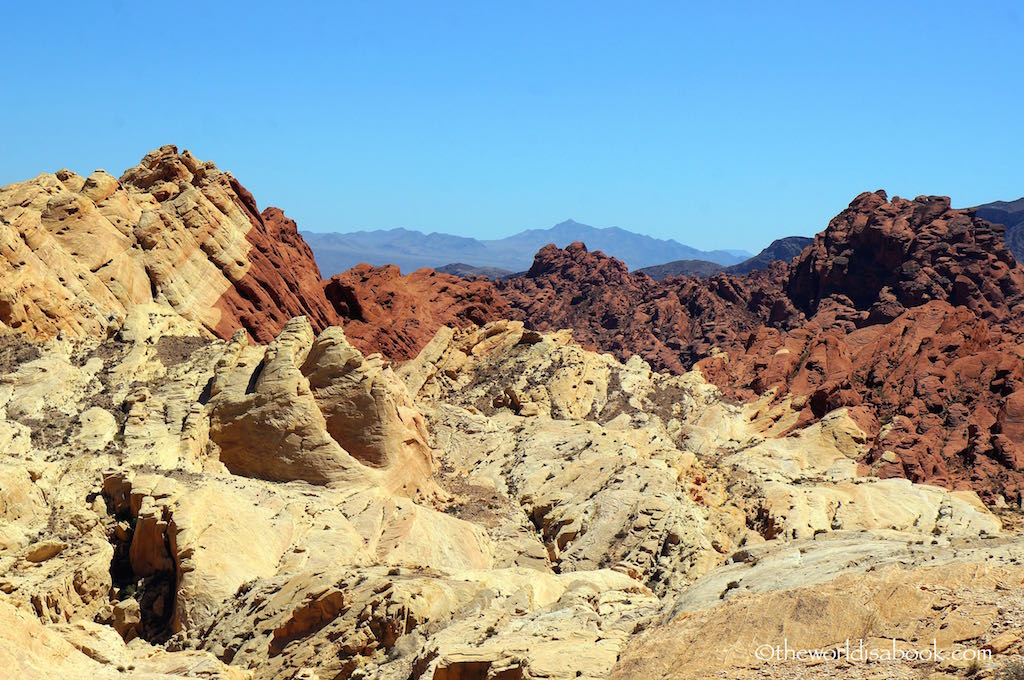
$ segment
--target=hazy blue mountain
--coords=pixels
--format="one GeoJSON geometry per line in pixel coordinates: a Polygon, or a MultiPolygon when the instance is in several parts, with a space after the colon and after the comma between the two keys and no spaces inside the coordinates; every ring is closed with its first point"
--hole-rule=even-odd
{"type": "Polygon", "coordinates": [[[693,275],[703,278],[719,273],[725,270],[724,266],[720,264],[703,260],[677,260],[663,264],[641,268],[636,271],[644,273],[656,280],[661,280],[671,276],[688,276],[693,275]]]}
{"type": "Polygon", "coordinates": [[[363,231],[347,233],[330,233],[302,232],[303,237],[311,247],[322,275],[326,278],[364,262],[374,265],[395,264],[405,273],[424,267],[435,267],[455,261],[469,262],[473,264],[485,264],[489,254],[485,246],[475,239],[440,233],[425,234],[418,231],[398,228],[387,230],[363,231]]]}
{"type": "Polygon", "coordinates": [[[482,240],[435,232],[429,234],[407,229],[397,229],[340,233],[301,232],[312,248],[322,275],[328,277],[364,261],[373,265],[396,264],[404,273],[423,267],[437,268],[455,262],[474,267],[486,267],[516,272],[529,269],[536,251],[550,243],[563,247],[575,241],[583,241],[590,250],[600,250],[625,262],[630,270],[681,259],[710,261],[726,266],[739,263],[749,257],[749,252],[730,250],[703,251],[669,239],[658,239],[616,227],[598,228],[568,220],[548,229],[530,229],[502,239],[482,240]]]}
{"type": "Polygon", "coordinates": [[[702,260],[724,265],[736,264],[750,256],[749,252],[738,255],[728,250],[703,251],[672,240],[660,239],[628,231],[618,227],[598,228],[568,220],[548,229],[530,229],[503,239],[484,241],[488,248],[512,260],[517,257],[525,266],[511,267],[517,271],[528,268],[532,262],[533,256],[541,247],[550,243],[563,247],[575,241],[583,241],[591,251],[598,250],[623,261],[632,270],[663,263],[669,260],[702,260]],[[529,252],[528,259],[522,256],[529,252]]]}
{"type": "Polygon", "coordinates": [[[789,261],[801,253],[803,249],[813,242],[812,237],[792,236],[775,240],[757,255],[727,269],[728,273],[743,274],[769,267],[773,262],[781,260],[789,261]]]}
{"type": "Polygon", "coordinates": [[[1005,240],[1008,247],[1019,262],[1024,261],[1024,197],[1013,201],[998,201],[977,206],[974,209],[978,217],[996,224],[1003,224],[1006,228],[1005,240]]]}
{"type": "Polygon", "coordinates": [[[743,274],[766,268],[776,261],[783,260],[788,261],[796,257],[813,239],[809,237],[793,236],[775,240],[757,255],[732,266],[725,266],[712,262],[697,260],[677,260],[658,265],[638,269],[657,280],[663,279],[669,276],[692,275],[705,278],[721,272],[733,274],[743,274]]]}
{"type": "Polygon", "coordinates": [[[510,270],[492,267],[482,267],[470,265],[463,263],[452,263],[435,268],[437,272],[448,274],[461,277],[482,276],[493,280],[503,278],[511,275],[515,273],[510,270]]]}

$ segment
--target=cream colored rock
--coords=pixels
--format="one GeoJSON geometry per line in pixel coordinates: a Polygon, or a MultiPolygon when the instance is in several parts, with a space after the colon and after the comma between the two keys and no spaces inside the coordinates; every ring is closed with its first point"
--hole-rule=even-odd
{"type": "Polygon", "coordinates": [[[1019,630],[1017,631],[1008,631],[1000,634],[992,638],[983,645],[982,649],[998,654],[1002,654],[1021,643],[1021,634],[1019,630]]]}
{"type": "Polygon", "coordinates": [[[57,676],[71,678],[117,677],[116,668],[106,667],[81,652],[51,628],[44,626],[34,615],[13,606],[0,598],[0,666],[12,677],[40,678],[57,676]]]}
{"type": "Polygon", "coordinates": [[[139,604],[134,598],[128,598],[113,605],[113,627],[126,643],[139,636],[141,624],[141,616],[139,604]]]}
{"type": "Polygon", "coordinates": [[[269,593],[261,583],[244,593],[211,631],[211,647],[243,664],[262,657],[266,648],[271,650],[269,663],[258,670],[261,677],[280,675],[287,668],[315,668],[324,673],[346,675],[357,668],[370,677],[431,677],[452,668],[456,661],[478,652],[493,665],[540,669],[562,669],[549,677],[578,677],[574,671],[581,667],[608,670],[634,621],[656,605],[657,599],[627,576],[608,571],[567,575],[540,575],[533,571],[501,570],[467,571],[448,576],[418,569],[367,570],[301,574],[269,593]],[[597,641],[603,653],[588,660],[571,652],[582,644],[597,641]],[[239,634],[241,630],[255,630],[255,637],[239,634]]]}
{"type": "Polygon", "coordinates": [[[531,573],[529,587],[521,581],[519,573],[492,572],[486,582],[497,594],[495,604],[479,613],[454,623],[435,636],[419,655],[414,667],[422,677],[543,677],[561,680],[605,678],[615,664],[622,647],[638,622],[650,616],[658,606],[658,600],[628,576],[607,569],[543,578],[531,573]]]}
{"type": "Polygon", "coordinates": [[[113,415],[103,408],[97,407],[91,407],[82,413],[80,417],[81,429],[76,438],[79,445],[88,450],[98,450],[103,448],[112,441],[118,430],[118,425],[113,415]]]}
{"type": "MultiPolygon", "coordinates": [[[[104,610],[111,585],[110,568],[112,553],[110,545],[96,532],[91,531],[83,536],[74,536],[72,540],[46,540],[31,544],[18,553],[0,554],[0,565],[4,566],[0,590],[10,595],[11,601],[34,612],[43,621],[55,623],[92,619],[104,610]]],[[[69,539],[77,532],[73,529],[63,534],[69,539]]]]}
{"type": "MultiPolygon", "coordinates": [[[[279,481],[302,480],[318,484],[339,483],[362,483],[380,485],[408,496],[435,495],[439,492],[432,479],[433,453],[428,444],[425,423],[400,380],[382,362],[380,356],[365,357],[348,343],[341,328],[331,327],[315,339],[307,320],[301,317],[290,322],[260,360],[247,356],[240,339],[232,344],[239,352],[238,357],[219,366],[213,384],[211,440],[218,447],[220,460],[234,473],[279,481]]],[[[234,348],[224,358],[234,357],[234,348]]]]}
{"type": "MultiPolygon", "coordinates": [[[[913,650],[940,649],[948,659],[954,650],[980,650],[982,637],[1003,617],[994,602],[1012,602],[1020,598],[1024,571],[1004,548],[991,551],[980,549],[955,558],[949,549],[941,551],[938,564],[930,564],[928,549],[905,550],[902,561],[889,560],[884,547],[880,556],[861,553],[861,559],[876,566],[875,570],[846,570],[838,564],[845,556],[833,552],[836,571],[819,582],[800,582],[801,564],[764,574],[776,584],[717,579],[726,597],[687,598],[665,622],[654,625],[630,642],[610,678],[703,678],[724,675],[735,678],[763,677],[766,670],[794,673],[810,670],[807,661],[762,659],[756,650],[784,644],[794,650],[830,649],[850,639],[855,650],[863,639],[867,649],[887,649],[895,638],[900,649],[913,650]]],[[[819,677],[849,677],[849,673],[869,672],[872,668],[829,661],[818,666],[819,677]]],[[[912,665],[891,664],[888,671],[917,672],[912,665]]],[[[939,668],[934,662],[917,668],[939,668]]]]}
{"type": "MultiPolygon", "coordinates": [[[[845,411],[835,411],[810,427],[798,428],[791,403],[773,396],[745,405],[728,403],[698,374],[662,376],[637,357],[625,363],[576,347],[568,333],[538,334],[510,321],[458,332],[442,331],[414,361],[394,367],[355,351],[338,328],[315,337],[308,322],[297,318],[268,346],[251,345],[243,332],[218,342],[166,303],[131,304],[109,339],[52,339],[0,378],[0,625],[0,656],[24,643],[14,669],[52,668],[63,677],[106,677],[119,667],[136,676],[411,678],[753,677],[771,670],[751,662],[746,649],[771,630],[810,645],[852,630],[873,640],[934,636],[943,645],[991,643],[1013,661],[1020,645],[1004,647],[1002,634],[1020,629],[1022,543],[1012,509],[1000,509],[1003,524],[971,494],[858,475],[855,462],[870,443],[845,411]]],[[[90,193],[109,216],[126,209],[109,177],[64,175],[61,190],[90,193]]],[[[853,668],[784,667],[794,677],[870,677],[853,668]]],[[[177,202],[190,191],[169,178],[145,176],[151,190],[177,202]]],[[[120,234],[135,228],[128,219],[111,222],[120,234]]],[[[963,672],[945,665],[907,672],[963,672]]]]}
{"type": "MultiPolygon", "coordinates": [[[[9,463],[0,466],[0,554],[14,552],[28,544],[35,528],[45,517],[47,508],[45,495],[33,481],[31,473],[24,466],[9,463]]],[[[11,455],[13,451],[7,449],[11,455]]]]}
{"type": "Polygon", "coordinates": [[[198,486],[186,486],[170,477],[140,474],[130,480],[120,473],[106,477],[103,490],[117,514],[128,513],[135,527],[126,539],[133,573],[140,578],[173,578],[173,613],[168,600],[161,624],[170,632],[192,635],[207,628],[218,615],[222,606],[245,584],[303,570],[331,568],[340,564],[357,565],[387,564],[428,565],[442,569],[487,569],[492,563],[485,533],[469,524],[374,489],[343,493],[327,490],[311,494],[308,488],[275,487],[257,480],[206,475],[198,486]]]}
{"type": "Polygon", "coordinates": [[[237,363],[218,368],[213,397],[210,439],[218,446],[220,459],[233,473],[277,481],[303,480],[318,484],[367,480],[378,475],[350,455],[331,436],[308,379],[301,370],[314,340],[312,329],[303,316],[288,323],[276,340],[268,347],[262,359],[255,365],[237,363]]]}
{"type": "Polygon", "coordinates": [[[186,493],[176,503],[171,517],[177,577],[176,607],[172,626],[176,630],[208,621],[211,614],[245,582],[275,574],[280,560],[292,543],[295,520],[284,501],[267,490],[247,488],[235,489],[229,482],[212,481],[186,493]]]}
{"type": "Polygon", "coordinates": [[[66,345],[54,343],[52,350],[40,358],[20,366],[17,371],[0,377],[0,408],[6,411],[8,418],[17,421],[31,420],[35,421],[44,420],[56,413],[77,417],[78,405],[82,395],[102,366],[102,362],[93,360],[80,367],[70,363],[66,345]]]}
{"type": "MultiPolygon", "coordinates": [[[[439,447],[470,488],[478,485],[515,498],[537,528],[550,561],[563,570],[610,566],[635,576],[659,593],[676,591],[725,560],[734,549],[778,537],[794,539],[842,529],[899,530],[918,538],[939,535],[973,536],[998,534],[1001,523],[972,495],[893,480],[858,478],[855,460],[867,446],[867,438],[844,411],[836,411],[810,427],[784,434],[796,423],[793,410],[769,399],[743,406],[725,404],[697,372],[676,377],[655,374],[639,358],[622,365],[610,357],[586,352],[555,335],[524,339],[521,327],[496,325],[451,336],[446,349],[437,345],[401,369],[404,375],[429,375],[418,391],[427,413],[439,447]],[[539,418],[524,409],[526,404],[540,406],[539,418]]],[[[491,530],[492,537],[523,536],[520,527],[508,522],[491,530]]],[[[517,537],[515,551],[526,552],[528,542],[517,537]]],[[[499,564],[518,559],[499,550],[499,564]]]]}
{"type": "Polygon", "coordinates": [[[69,335],[101,337],[118,326],[134,305],[156,301],[154,295],[178,315],[212,332],[222,319],[216,302],[229,287],[244,276],[249,264],[247,235],[253,224],[241,205],[230,175],[168,146],[148,154],[139,165],[126,171],[120,181],[100,169],[84,179],[68,171],[40,175],[30,181],[0,187],[0,323],[36,338],[50,338],[62,331],[69,335]]]}
{"type": "Polygon", "coordinates": [[[405,384],[410,394],[417,395],[425,383],[436,374],[438,368],[437,364],[448,349],[454,336],[454,329],[442,326],[428,344],[419,352],[415,360],[402,363],[395,370],[396,374],[405,384]]]}
{"type": "Polygon", "coordinates": [[[428,436],[424,419],[415,406],[404,385],[378,355],[364,356],[349,343],[341,327],[333,327],[324,331],[314,342],[302,367],[317,405],[325,417],[327,432],[347,451],[362,463],[386,472],[388,486],[409,495],[435,491],[432,482],[433,454],[427,442],[428,436]]]}
{"type": "Polygon", "coordinates": [[[9,677],[28,678],[66,678],[70,680],[93,680],[97,678],[118,678],[127,673],[136,678],[154,680],[181,677],[239,680],[252,677],[247,671],[227,666],[206,652],[190,651],[170,652],[146,644],[127,646],[113,628],[89,623],[44,626],[32,615],[11,605],[0,597],[0,666],[9,677]]]}

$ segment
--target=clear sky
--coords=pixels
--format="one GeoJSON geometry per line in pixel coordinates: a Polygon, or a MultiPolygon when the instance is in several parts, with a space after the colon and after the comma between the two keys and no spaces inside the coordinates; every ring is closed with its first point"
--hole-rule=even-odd
{"type": "Polygon", "coordinates": [[[1024,195],[1021,133],[1024,129],[1024,10],[1015,2],[750,2],[491,2],[183,3],[100,2],[92,3],[8,3],[0,10],[3,102],[0,106],[0,184],[67,167],[86,174],[98,166],[118,175],[150,149],[171,142],[234,173],[264,205],[279,205],[306,230],[327,231],[399,227],[491,238],[572,218],[596,226],[619,226],[699,247],[758,249],[777,236],[817,232],[860,191],[882,188],[899,195],[947,194],[960,206],[1024,195]]]}

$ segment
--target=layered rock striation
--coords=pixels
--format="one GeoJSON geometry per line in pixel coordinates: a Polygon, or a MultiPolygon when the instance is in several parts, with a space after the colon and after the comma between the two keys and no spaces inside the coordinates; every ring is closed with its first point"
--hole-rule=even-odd
{"type": "Polygon", "coordinates": [[[34,338],[47,339],[61,332],[74,336],[101,336],[118,328],[132,305],[158,301],[211,334],[224,338],[243,327],[256,340],[269,342],[290,318],[305,314],[318,331],[336,322],[335,311],[325,298],[312,252],[299,236],[295,224],[276,209],[259,212],[254,198],[234,177],[169,145],[147,154],[138,165],[125,171],[119,179],[99,169],[84,178],[66,169],[0,188],[0,324],[34,338]]]}

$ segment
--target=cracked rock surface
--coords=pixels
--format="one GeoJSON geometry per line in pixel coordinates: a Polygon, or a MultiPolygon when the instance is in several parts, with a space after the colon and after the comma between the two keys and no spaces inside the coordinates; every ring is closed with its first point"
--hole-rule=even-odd
{"type": "Polygon", "coordinates": [[[219,341],[163,304],[136,305],[111,339],[56,338],[22,350],[0,377],[0,435],[4,444],[0,492],[0,657],[30,676],[43,668],[63,669],[68,677],[116,675],[167,677],[481,678],[737,677],[764,670],[745,650],[783,631],[792,643],[822,645],[840,635],[998,644],[1014,655],[1015,610],[1000,603],[1020,601],[1024,569],[1014,513],[987,509],[974,493],[866,476],[858,463],[871,441],[842,407],[809,424],[789,399],[730,402],[698,372],[662,375],[639,358],[624,362],[579,347],[568,333],[536,333],[513,320],[439,333],[414,359],[397,365],[355,349],[338,326],[316,333],[306,318],[293,319],[266,345],[252,344],[242,333],[219,341]]]}

